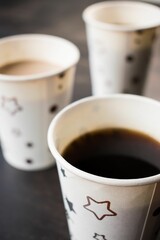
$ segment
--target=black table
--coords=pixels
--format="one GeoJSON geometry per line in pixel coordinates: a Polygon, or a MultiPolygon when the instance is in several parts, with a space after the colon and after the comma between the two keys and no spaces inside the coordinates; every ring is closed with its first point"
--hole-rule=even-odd
{"type": "MultiPolygon", "coordinates": [[[[69,239],[69,235],[67,225],[56,167],[44,171],[30,172],[21,171],[14,168],[7,164],[0,153],[0,240],[65,240],[69,239]]],[[[77,68],[74,92],[73,97],[73,101],[91,95],[90,78],[88,64],[88,56],[85,31],[84,23],[81,16],[83,8],[97,1],[89,0],[28,0],[15,0],[11,1],[7,0],[0,0],[0,37],[11,35],[26,33],[41,33],[55,35],[66,38],[74,43],[79,47],[81,54],[81,58],[77,68]]],[[[160,87],[158,82],[159,68],[158,54],[156,50],[153,60],[152,72],[150,69],[148,85],[145,94],[158,99],[160,95],[160,87]],[[153,81],[154,78],[154,87],[153,81]]],[[[157,48],[160,48],[157,43],[157,48]]]]}
{"type": "MultiPolygon", "coordinates": [[[[27,172],[18,170],[7,164],[0,152],[0,240],[67,240],[69,237],[65,215],[56,166],[48,170],[35,172],[27,172]]],[[[81,15],[82,12],[85,7],[94,1],[78,1],[72,0],[29,0],[25,1],[21,0],[15,0],[11,1],[7,0],[0,0],[0,37],[18,34],[29,33],[39,33],[55,35],[66,38],[76,44],[79,48],[81,52],[81,59],[78,65],[76,76],[74,93],[73,96],[73,101],[91,94],[87,55],[87,50],[84,24],[81,15]]]]}

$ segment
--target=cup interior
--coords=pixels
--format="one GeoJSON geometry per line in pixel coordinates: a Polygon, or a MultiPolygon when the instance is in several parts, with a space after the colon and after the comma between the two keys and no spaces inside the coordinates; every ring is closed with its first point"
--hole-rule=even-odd
{"type": "MultiPolygon", "coordinates": [[[[65,160],[60,157],[67,145],[75,139],[83,134],[100,129],[109,128],[119,128],[132,130],[140,132],[145,134],[153,138],[160,143],[160,128],[156,127],[159,125],[160,117],[160,104],[153,100],[143,97],[124,94],[115,94],[114,96],[106,97],[95,97],[95,96],[84,99],[71,104],[60,112],[53,120],[50,126],[49,131],[49,145],[53,155],[59,161],[63,164],[65,160]]],[[[149,161],[154,165],[160,169],[160,162],[152,162],[155,160],[151,159],[149,161]]]]}
{"type": "Polygon", "coordinates": [[[61,71],[76,64],[79,59],[79,50],[74,44],[67,40],[59,37],[49,35],[35,34],[26,34],[2,38],[0,41],[0,50],[1,54],[0,63],[0,67],[17,62],[24,61],[34,60],[41,61],[45,61],[59,67],[55,70],[61,71]]]}
{"type": "Polygon", "coordinates": [[[147,3],[123,1],[111,1],[113,2],[107,1],[109,2],[103,2],[94,4],[85,9],[83,13],[83,17],[86,22],[91,24],[94,25],[98,24],[99,27],[106,27],[106,28],[112,25],[115,25],[120,28],[124,27],[129,30],[129,29],[142,28],[150,28],[155,27],[160,25],[160,9],[157,7],[153,5],[147,3]]]}

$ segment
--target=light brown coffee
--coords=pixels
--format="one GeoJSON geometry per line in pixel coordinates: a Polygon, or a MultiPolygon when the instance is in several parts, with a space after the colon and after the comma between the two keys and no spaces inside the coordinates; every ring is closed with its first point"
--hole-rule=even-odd
{"type": "Polygon", "coordinates": [[[55,69],[56,70],[60,67],[51,63],[43,61],[29,60],[25,61],[21,61],[5,65],[5,66],[0,67],[0,74],[10,75],[14,75],[18,76],[25,75],[37,74],[47,72],[55,69]]]}

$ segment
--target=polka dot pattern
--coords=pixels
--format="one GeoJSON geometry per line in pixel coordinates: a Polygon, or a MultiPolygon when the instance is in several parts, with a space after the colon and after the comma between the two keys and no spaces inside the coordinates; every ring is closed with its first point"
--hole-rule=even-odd
{"type": "Polygon", "coordinates": [[[33,143],[29,142],[26,144],[28,148],[32,148],[33,147],[33,143]]]}
{"type": "Polygon", "coordinates": [[[93,39],[90,39],[90,48],[92,58],[90,62],[92,86],[92,91],[93,95],[101,95],[111,93],[123,92],[123,89],[127,89],[126,93],[140,94],[140,96],[143,92],[147,69],[150,58],[150,48],[152,43],[151,41],[155,36],[155,29],[140,29],[135,31],[131,31],[120,35],[116,32],[114,33],[106,32],[106,34],[99,35],[95,35],[93,39]]]}
{"type": "Polygon", "coordinates": [[[134,61],[134,56],[130,54],[131,55],[127,55],[126,57],[126,61],[129,62],[129,63],[134,61]]]}
{"type": "Polygon", "coordinates": [[[32,164],[33,162],[33,160],[31,159],[26,159],[26,163],[28,164],[32,164]]]}
{"type": "Polygon", "coordinates": [[[59,74],[59,78],[63,78],[65,76],[65,72],[63,72],[59,74]]]}
{"type": "Polygon", "coordinates": [[[55,104],[51,106],[49,110],[50,113],[54,113],[58,110],[58,106],[55,104]]]}
{"type": "Polygon", "coordinates": [[[142,35],[144,31],[142,30],[138,30],[136,32],[138,35],[142,35]]]}
{"type": "Polygon", "coordinates": [[[138,76],[134,76],[132,79],[132,83],[135,85],[136,85],[141,82],[140,81],[140,80],[138,76]]]}

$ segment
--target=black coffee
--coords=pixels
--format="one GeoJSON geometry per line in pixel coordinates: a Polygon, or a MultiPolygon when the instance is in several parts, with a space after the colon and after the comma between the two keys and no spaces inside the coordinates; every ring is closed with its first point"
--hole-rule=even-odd
{"type": "Polygon", "coordinates": [[[150,137],[146,135],[141,133],[128,130],[120,129],[104,129],[85,134],[76,139],[67,146],[62,155],[66,160],[74,166],[82,170],[96,175],[110,178],[125,179],[130,179],[141,178],[159,174],[160,170],[156,165],[160,166],[160,143],[150,137]]]}

